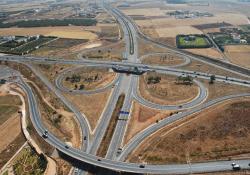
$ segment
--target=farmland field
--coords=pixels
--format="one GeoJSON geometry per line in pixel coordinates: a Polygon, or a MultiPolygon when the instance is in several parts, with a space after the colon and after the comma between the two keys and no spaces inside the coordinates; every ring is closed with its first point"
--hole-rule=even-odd
{"type": "Polygon", "coordinates": [[[93,40],[97,38],[97,35],[89,31],[84,30],[84,27],[76,26],[69,26],[65,27],[46,27],[26,28],[16,28],[0,29],[0,36],[6,36],[15,35],[24,36],[28,35],[31,36],[36,35],[53,36],[61,38],[65,38],[82,39],[86,39],[93,40]]]}
{"type": "Polygon", "coordinates": [[[240,45],[236,46],[232,45],[233,46],[225,46],[225,53],[231,62],[247,68],[250,68],[250,45],[240,45]]]}

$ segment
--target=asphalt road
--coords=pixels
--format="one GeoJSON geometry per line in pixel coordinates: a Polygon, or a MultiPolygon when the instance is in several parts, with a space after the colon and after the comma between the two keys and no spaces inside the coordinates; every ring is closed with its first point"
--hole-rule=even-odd
{"type": "MultiPolygon", "coordinates": [[[[78,149],[72,148],[66,148],[65,146],[66,144],[60,140],[50,133],[48,133],[48,138],[44,140],[46,141],[57,149],[67,155],[78,160],[97,166],[110,169],[112,170],[129,172],[140,173],[164,174],[171,174],[175,173],[182,174],[186,174],[190,172],[190,166],[185,164],[179,165],[145,165],[145,168],[140,168],[139,164],[128,163],[124,162],[109,160],[110,159],[99,158],[93,155],[85,153],[78,149]]],[[[45,128],[42,123],[36,99],[31,89],[24,81],[20,79],[17,83],[24,91],[27,95],[29,106],[31,120],[36,130],[41,137],[45,130],[45,128]]],[[[236,161],[220,161],[216,162],[200,163],[192,164],[191,167],[193,173],[209,172],[231,170],[231,163],[235,162],[239,164],[244,169],[249,169],[248,164],[250,160],[238,160],[236,161]]]]}
{"type": "MultiPolygon", "coordinates": [[[[185,164],[173,165],[146,165],[142,168],[139,164],[130,163],[114,160],[112,159],[124,160],[129,153],[133,150],[147,137],[165,126],[192,114],[203,110],[225,100],[245,96],[250,96],[250,94],[243,94],[223,97],[198,106],[190,110],[167,118],[145,129],[135,136],[124,148],[121,155],[117,156],[117,148],[121,145],[127,125],[127,122],[121,122],[127,120],[131,116],[119,116],[123,120],[119,120],[114,133],[106,158],[100,158],[95,155],[103,137],[108,125],[117,100],[121,93],[125,93],[126,97],[122,110],[131,111],[131,101],[136,93],[134,89],[136,86],[137,79],[135,75],[127,76],[123,74],[119,76],[110,98],[98,126],[97,126],[93,140],[90,141],[89,136],[90,127],[84,115],[83,115],[70,103],[64,97],[58,90],[54,88],[52,84],[38,71],[34,69],[31,65],[27,64],[36,75],[70,108],[75,114],[81,126],[82,132],[88,139],[86,140],[84,148],[86,151],[73,148],[66,148],[65,143],[60,140],[50,133],[45,140],[50,144],[60,151],[73,158],[90,164],[96,166],[118,171],[139,173],[166,174],[180,174],[210,172],[230,170],[232,169],[231,164],[233,162],[240,164],[243,169],[249,169],[248,164],[250,160],[224,161],[201,163],[197,163],[189,165],[185,164]]],[[[139,64],[137,39],[138,33],[137,27],[125,16],[119,11],[119,10],[106,7],[119,21],[124,31],[126,44],[126,52],[128,56],[128,60],[121,63],[111,62],[103,62],[80,60],[61,60],[42,58],[11,56],[1,56],[0,60],[30,62],[53,64],[57,63],[81,65],[111,67],[115,64],[123,65],[131,67],[135,66],[149,71],[153,70],[162,73],[178,75],[191,75],[197,78],[209,79],[210,75],[205,73],[200,72],[186,71],[178,69],[159,66],[152,66],[139,64]]],[[[31,89],[26,82],[25,83],[20,76],[19,81],[15,81],[25,92],[27,95],[29,106],[31,120],[39,135],[42,135],[46,129],[42,123],[36,99],[31,89]]],[[[248,71],[242,71],[241,68],[233,66],[230,68],[226,63],[215,64],[211,60],[209,64],[214,65],[234,73],[249,77],[248,71]]],[[[250,83],[249,81],[228,77],[216,76],[216,81],[225,81],[228,83],[243,85],[249,87],[250,83]]],[[[203,97],[207,94],[202,93],[202,87],[200,91],[200,96],[203,97]]],[[[191,58],[190,56],[178,51],[177,53],[182,54],[191,58]]],[[[146,104],[143,100],[142,104],[146,104]]],[[[155,104],[147,104],[151,106],[155,104]]]]}

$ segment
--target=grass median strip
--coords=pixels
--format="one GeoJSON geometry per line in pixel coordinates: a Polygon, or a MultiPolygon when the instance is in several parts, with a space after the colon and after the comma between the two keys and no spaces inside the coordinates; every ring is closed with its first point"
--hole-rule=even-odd
{"type": "Polygon", "coordinates": [[[123,95],[120,95],[117,101],[115,109],[113,112],[109,125],[106,131],[99,148],[97,152],[97,156],[104,157],[105,157],[106,153],[107,153],[108,147],[110,144],[114,131],[117,124],[118,119],[120,111],[123,105],[125,97],[125,94],[121,94],[123,95]]]}

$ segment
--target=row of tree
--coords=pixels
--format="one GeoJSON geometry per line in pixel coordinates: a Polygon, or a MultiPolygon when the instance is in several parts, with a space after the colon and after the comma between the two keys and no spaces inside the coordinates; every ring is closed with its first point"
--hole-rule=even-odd
{"type": "Polygon", "coordinates": [[[0,28],[20,27],[42,27],[59,26],[66,26],[70,25],[79,26],[93,26],[97,24],[97,20],[96,19],[84,18],[80,18],[78,19],[53,19],[35,20],[21,21],[6,23],[1,22],[0,24],[0,28]]]}

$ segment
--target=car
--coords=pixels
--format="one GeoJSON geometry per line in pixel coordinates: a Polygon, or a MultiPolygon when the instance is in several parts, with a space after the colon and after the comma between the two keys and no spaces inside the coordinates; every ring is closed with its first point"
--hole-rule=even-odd
{"type": "Polygon", "coordinates": [[[232,163],[232,168],[234,171],[238,171],[242,169],[241,168],[240,165],[236,164],[237,163],[232,163]]]}
{"type": "Polygon", "coordinates": [[[101,161],[101,159],[96,159],[99,161],[101,161]]]}
{"type": "Polygon", "coordinates": [[[64,148],[69,149],[69,146],[67,145],[64,146],[66,147],[64,148]]]}
{"type": "Polygon", "coordinates": [[[138,167],[142,168],[145,168],[145,165],[142,164],[138,167]]]}
{"type": "Polygon", "coordinates": [[[84,140],[87,140],[87,138],[88,137],[84,136],[84,140]]]}
{"type": "Polygon", "coordinates": [[[49,131],[45,130],[42,136],[44,137],[42,138],[48,138],[48,132],[49,131]]]}

